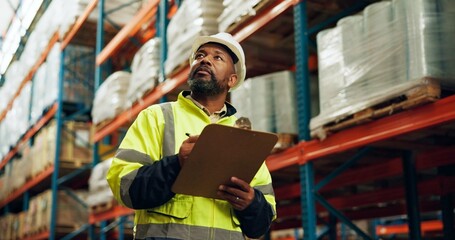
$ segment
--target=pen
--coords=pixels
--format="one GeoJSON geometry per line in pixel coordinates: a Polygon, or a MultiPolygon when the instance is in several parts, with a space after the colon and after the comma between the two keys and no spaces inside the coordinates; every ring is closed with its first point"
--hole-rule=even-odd
{"type": "Polygon", "coordinates": [[[186,136],[190,137],[190,133],[185,133],[186,136]]]}

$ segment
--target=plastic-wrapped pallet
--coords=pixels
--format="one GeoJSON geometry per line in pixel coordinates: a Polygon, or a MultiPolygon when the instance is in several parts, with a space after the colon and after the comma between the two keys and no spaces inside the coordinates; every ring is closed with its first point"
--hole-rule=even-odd
{"type": "Polygon", "coordinates": [[[111,202],[114,198],[111,190],[106,179],[106,176],[112,161],[112,157],[106,160],[99,163],[93,168],[88,182],[89,186],[89,193],[87,201],[90,206],[94,206],[105,203],[111,202]]]}
{"type": "Polygon", "coordinates": [[[123,71],[119,71],[110,75],[101,85],[97,91],[93,102],[92,115],[93,123],[96,124],[100,123],[105,120],[111,120],[125,109],[125,105],[128,87],[130,83],[131,77],[131,73],[123,71]]]}
{"type": "Polygon", "coordinates": [[[33,83],[32,104],[31,113],[30,120],[31,118],[31,123],[34,124],[40,119],[46,106],[45,105],[44,101],[47,89],[46,83],[47,79],[46,74],[46,63],[43,63],[38,69],[32,81],[33,83]]]}
{"type": "Polygon", "coordinates": [[[418,79],[424,76],[434,77],[440,79],[442,84],[455,90],[455,30],[454,26],[455,20],[455,1],[445,0],[405,0],[406,6],[408,23],[409,55],[409,79],[418,79]]]}
{"type": "Polygon", "coordinates": [[[362,15],[350,16],[340,20],[335,28],[322,31],[317,34],[318,48],[320,103],[320,114],[312,119],[310,125],[313,134],[323,138],[325,133],[320,131],[325,124],[338,122],[366,108],[374,106],[430,84],[435,79],[444,88],[455,88],[455,45],[455,30],[452,25],[455,20],[455,2],[442,0],[420,0],[416,2],[409,0],[393,0],[374,3],[366,7],[362,15]]]}
{"type": "Polygon", "coordinates": [[[229,26],[239,21],[243,16],[248,15],[255,15],[256,13],[254,7],[263,0],[246,0],[248,1],[240,0],[223,0],[224,10],[218,19],[219,25],[219,32],[225,32],[229,26]]]}
{"type": "Polygon", "coordinates": [[[10,130],[14,131],[14,136],[15,141],[19,141],[20,137],[24,135],[30,127],[29,118],[30,107],[31,91],[31,82],[27,82],[21,91],[19,96],[14,100],[13,105],[11,111],[14,115],[11,126],[14,127],[10,130]]]}
{"type": "Polygon", "coordinates": [[[160,38],[153,38],[143,45],[135,55],[131,67],[131,82],[128,89],[127,94],[127,98],[126,107],[129,108],[135,102],[139,99],[143,97],[146,92],[152,90],[158,82],[159,73],[160,69],[160,38]]]}
{"type": "Polygon", "coordinates": [[[274,109],[276,129],[276,133],[281,133],[298,134],[297,113],[297,109],[295,85],[295,77],[293,72],[289,71],[281,71],[274,73],[268,74],[263,76],[263,78],[268,78],[272,79],[273,83],[273,92],[272,96],[274,103],[274,109]]]}
{"type": "Polygon", "coordinates": [[[193,41],[197,36],[214,34],[218,32],[218,23],[217,19],[223,10],[222,1],[202,0],[196,0],[194,1],[184,1],[169,23],[167,31],[168,50],[167,59],[165,63],[165,74],[169,74],[180,65],[187,62],[193,41]]]}
{"type": "Polygon", "coordinates": [[[250,119],[252,125],[252,129],[262,131],[292,134],[298,134],[297,123],[296,99],[295,86],[295,78],[293,73],[289,71],[281,71],[247,79],[247,81],[234,91],[231,92],[231,99],[232,103],[237,110],[236,117],[246,117],[250,119]]]}
{"type": "Polygon", "coordinates": [[[250,78],[246,80],[241,86],[234,91],[231,92],[231,100],[234,106],[238,108],[237,117],[246,117],[250,119],[252,127],[255,130],[272,132],[275,130],[274,125],[273,98],[271,98],[273,83],[270,79],[263,79],[260,77],[250,78]]]}

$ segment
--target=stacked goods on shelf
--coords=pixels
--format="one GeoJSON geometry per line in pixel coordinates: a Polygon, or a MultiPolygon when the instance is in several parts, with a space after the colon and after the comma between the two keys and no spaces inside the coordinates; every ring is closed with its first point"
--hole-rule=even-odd
{"type": "Polygon", "coordinates": [[[131,67],[131,82],[128,87],[127,96],[126,107],[128,108],[132,106],[137,100],[142,98],[146,93],[152,90],[155,86],[157,84],[160,70],[160,38],[153,38],[145,43],[134,56],[131,67]]]}
{"type": "MultiPolygon", "coordinates": [[[[80,199],[84,200],[84,197],[79,197],[80,194],[85,196],[85,192],[75,192],[76,195],[78,195],[79,200],[77,200],[71,195],[64,191],[58,191],[58,196],[56,224],[59,227],[69,227],[75,230],[87,222],[88,216],[88,212],[85,206],[81,204],[80,199]]],[[[36,232],[44,231],[49,229],[50,222],[51,218],[52,200],[52,190],[48,190],[34,197],[30,202],[35,201],[37,206],[36,213],[36,223],[34,227],[36,232]]]]}
{"type": "MultiPolygon", "coordinates": [[[[36,134],[33,146],[24,145],[21,147],[19,157],[13,159],[12,164],[5,165],[5,172],[1,177],[0,184],[1,188],[0,193],[6,194],[0,194],[0,201],[4,200],[7,196],[24,185],[29,180],[41,173],[54,163],[56,143],[56,122],[54,120],[36,134]]],[[[62,130],[60,145],[60,168],[73,169],[92,162],[92,148],[89,144],[93,135],[93,128],[89,123],[69,121],[64,123],[62,130]]]]}
{"type": "Polygon", "coordinates": [[[289,71],[281,71],[247,79],[239,88],[231,92],[231,99],[232,103],[237,109],[236,117],[248,117],[251,121],[252,129],[261,131],[276,132],[282,137],[275,148],[281,149],[289,147],[295,142],[295,137],[298,133],[297,118],[297,111],[294,73],[289,71]]]}
{"type": "MultiPolygon", "coordinates": [[[[59,32],[60,36],[64,37],[76,21],[79,16],[84,12],[91,0],[53,0],[49,6],[47,12],[53,13],[55,22],[58,22],[59,32]]],[[[142,6],[145,1],[108,0],[110,1],[105,1],[104,9],[106,13],[110,12],[111,13],[107,16],[112,24],[119,25],[123,25],[130,21],[142,6]]],[[[98,10],[96,9],[92,11],[89,17],[89,21],[96,22],[98,18],[98,10]]]]}
{"type": "Polygon", "coordinates": [[[246,0],[248,1],[240,0],[223,0],[224,9],[222,13],[218,18],[219,26],[219,32],[225,32],[228,30],[229,26],[235,23],[240,21],[244,16],[249,15],[255,15],[256,13],[254,7],[261,2],[265,2],[265,0],[246,0]]]}
{"type": "Polygon", "coordinates": [[[89,183],[89,189],[87,201],[89,206],[92,213],[94,213],[102,211],[107,210],[112,206],[112,202],[114,198],[111,190],[106,179],[107,172],[112,162],[112,158],[110,158],[97,164],[92,170],[89,180],[88,185],[89,183]]]}
{"type": "Polygon", "coordinates": [[[27,177],[31,179],[36,176],[43,171],[52,164],[51,159],[53,159],[47,149],[48,140],[48,127],[43,127],[35,136],[34,144],[31,147],[30,151],[31,157],[29,157],[31,166],[33,166],[29,176],[27,177]]]}
{"type": "Polygon", "coordinates": [[[451,26],[455,20],[455,2],[439,0],[435,1],[421,0],[416,2],[409,0],[394,0],[374,3],[366,7],[362,14],[347,17],[339,20],[336,27],[322,31],[317,34],[319,70],[320,114],[311,120],[310,127],[313,136],[324,138],[329,132],[339,130],[351,124],[356,124],[397,111],[435,100],[439,97],[440,88],[455,88],[455,56],[451,53],[455,52],[455,29],[451,26]]]}
{"type": "Polygon", "coordinates": [[[14,219],[16,214],[7,214],[5,215],[0,217],[0,239],[10,240],[14,238],[12,238],[13,231],[13,227],[14,219]]]}
{"type": "Polygon", "coordinates": [[[121,71],[117,71],[110,75],[100,86],[95,95],[93,102],[92,114],[93,124],[99,124],[104,121],[112,119],[119,114],[125,109],[125,102],[127,102],[127,93],[129,86],[131,78],[131,74],[129,72],[121,71]]]}
{"type": "Polygon", "coordinates": [[[62,132],[60,138],[60,143],[57,143],[56,138],[56,122],[52,121],[47,127],[47,134],[46,150],[45,150],[47,157],[44,158],[45,162],[47,159],[52,164],[55,160],[55,152],[56,144],[60,144],[60,154],[59,158],[61,167],[66,168],[77,168],[92,162],[92,148],[90,144],[92,140],[94,130],[91,124],[85,122],[67,121],[62,127],[62,132]]]}
{"type": "Polygon", "coordinates": [[[0,132],[0,160],[7,154],[11,147],[15,146],[21,137],[26,133],[30,126],[29,117],[30,106],[31,90],[31,84],[29,81],[23,88],[19,95],[14,101],[11,109],[7,113],[5,117],[1,123],[0,132]]]}
{"type": "Polygon", "coordinates": [[[167,76],[182,65],[187,63],[193,41],[197,36],[214,34],[218,32],[218,24],[217,19],[223,10],[222,1],[197,0],[195,1],[184,1],[169,23],[167,31],[168,50],[167,59],[165,62],[165,73],[167,76]]]}
{"type": "MultiPolygon", "coordinates": [[[[10,214],[0,217],[0,239],[21,239],[25,237],[31,237],[42,232],[49,230],[52,204],[52,191],[48,190],[30,199],[28,210],[15,214],[10,214]]],[[[58,205],[56,223],[57,227],[68,227],[74,230],[87,222],[88,216],[88,212],[86,208],[82,203],[86,204],[84,199],[86,194],[84,191],[72,192],[80,199],[76,199],[68,193],[64,191],[58,191],[58,205]]]]}
{"type": "Polygon", "coordinates": [[[6,110],[7,105],[14,96],[15,93],[19,87],[24,78],[26,77],[28,69],[25,68],[27,67],[21,63],[23,62],[17,61],[13,61],[10,65],[8,69],[5,74],[5,80],[4,84],[0,89],[0,96],[2,96],[2,101],[0,101],[0,112],[2,112],[6,110]]]}

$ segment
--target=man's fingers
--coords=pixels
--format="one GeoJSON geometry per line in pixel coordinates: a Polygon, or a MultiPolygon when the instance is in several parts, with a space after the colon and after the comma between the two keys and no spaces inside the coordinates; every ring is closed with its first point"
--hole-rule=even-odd
{"type": "Polygon", "coordinates": [[[185,141],[185,142],[190,143],[195,143],[197,140],[199,136],[200,135],[195,135],[193,136],[189,136],[185,141]]]}
{"type": "Polygon", "coordinates": [[[240,189],[246,192],[248,192],[250,189],[250,185],[246,182],[241,179],[240,179],[236,177],[231,177],[231,182],[240,187],[240,189]]]}

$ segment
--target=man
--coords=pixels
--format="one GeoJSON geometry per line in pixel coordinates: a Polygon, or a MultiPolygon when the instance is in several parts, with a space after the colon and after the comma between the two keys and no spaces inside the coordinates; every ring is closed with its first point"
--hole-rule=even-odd
{"type": "MultiPolygon", "coordinates": [[[[128,131],[117,152],[107,176],[108,181],[116,199],[122,204],[135,210],[135,239],[244,239],[244,235],[251,238],[257,238],[266,233],[275,215],[275,202],[270,174],[264,163],[250,184],[233,176],[229,185],[220,185],[218,194],[222,200],[172,193],[171,188],[181,168],[185,163],[200,133],[207,124],[214,123],[233,126],[236,120],[233,114],[237,111],[226,100],[228,92],[241,84],[245,77],[245,59],[242,47],[230,34],[220,33],[211,36],[198,37],[192,47],[192,54],[190,58],[190,72],[188,82],[191,90],[180,93],[176,102],[153,105],[141,112],[128,131]],[[187,138],[186,133],[191,133],[187,138]]],[[[213,161],[217,160],[217,156],[213,156],[213,161]]]]}

